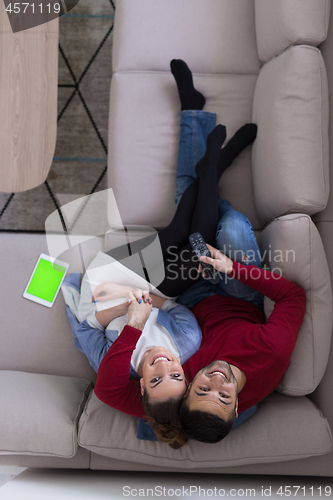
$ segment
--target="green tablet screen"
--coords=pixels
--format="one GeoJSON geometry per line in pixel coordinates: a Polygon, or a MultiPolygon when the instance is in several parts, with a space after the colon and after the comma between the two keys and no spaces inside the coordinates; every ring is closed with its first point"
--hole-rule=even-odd
{"type": "Polygon", "coordinates": [[[52,303],[60,284],[63,277],[66,271],[66,268],[53,263],[44,259],[40,259],[39,263],[34,273],[33,277],[27,290],[27,293],[40,298],[44,300],[52,303]]]}

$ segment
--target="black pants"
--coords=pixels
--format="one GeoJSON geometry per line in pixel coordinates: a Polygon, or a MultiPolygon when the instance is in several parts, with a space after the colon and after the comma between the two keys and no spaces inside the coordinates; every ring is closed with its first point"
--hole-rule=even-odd
{"type": "MultiPolygon", "coordinates": [[[[197,271],[199,262],[189,242],[189,236],[195,232],[200,232],[207,243],[215,246],[215,235],[218,222],[218,206],[216,169],[211,168],[203,175],[195,180],[185,191],[180,201],[175,214],[169,225],[158,233],[163,257],[165,272],[165,279],[156,287],[163,293],[169,296],[177,296],[194,283],[200,276],[197,271]]],[[[107,253],[120,262],[131,254],[139,253],[151,244],[156,235],[150,235],[134,242],[129,245],[124,245],[111,250],[107,253]]],[[[150,281],[149,274],[145,278],[150,281]]]]}
{"type": "MultiPolygon", "coordinates": [[[[195,232],[200,232],[206,242],[215,247],[215,235],[218,223],[218,198],[217,185],[222,174],[246,146],[253,142],[255,133],[248,137],[248,126],[244,126],[230,139],[226,146],[222,148],[216,168],[208,167],[202,171],[200,176],[186,189],[178,205],[176,213],[169,225],[158,233],[162,250],[165,270],[165,279],[156,287],[163,293],[170,296],[177,296],[190,287],[199,276],[195,271],[198,269],[198,261],[189,242],[189,235],[195,232]]],[[[148,237],[131,244],[131,253],[141,252],[151,241],[148,237]]],[[[128,256],[128,245],[107,252],[117,260],[122,260],[124,255],[128,256]]],[[[145,277],[149,282],[149,276],[145,277]]]]}

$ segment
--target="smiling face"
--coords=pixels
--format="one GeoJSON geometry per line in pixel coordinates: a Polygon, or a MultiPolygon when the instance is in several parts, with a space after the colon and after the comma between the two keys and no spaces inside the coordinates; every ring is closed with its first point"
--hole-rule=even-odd
{"type": "Polygon", "coordinates": [[[216,361],[198,372],[191,385],[187,399],[187,405],[190,411],[197,410],[214,414],[226,421],[232,417],[236,407],[236,418],[238,414],[237,413],[238,402],[237,398],[238,394],[238,386],[237,381],[231,369],[230,364],[224,361],[216,361]]]}
{"type": "Polygon", "coordinates": [[[162,347],[155,347],[143,355],[145,356],[142,366],[142,378],[140,379],[141,389],[141,395],[146,390],[151,401],[158,400],[162,401],[171,398],[178,398],[183,396],[186,392],[187,386],[183,370],[179,360],[169,351],[162,347]]]}

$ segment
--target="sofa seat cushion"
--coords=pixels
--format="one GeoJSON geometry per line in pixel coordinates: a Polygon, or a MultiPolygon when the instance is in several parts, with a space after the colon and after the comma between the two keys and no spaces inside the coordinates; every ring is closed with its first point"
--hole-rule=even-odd
{"type": "MultiPolygon", "coordinates": [[[[309,216],[304,214],[294,214],[274,219],[262,232],[259,239],[259,244],[263,261],[263,265],[302,287],[306,293],[307,301],[305,316],[298,337],[291,361],[278,390],[285,394],[296,396],[304,395],[313,392],[320,382],[325,371],[329,355],[332,332],[332,293],[329,269],[322,241],[317,229],[309,216]]],[[[274,306],[274,303],[265,296],[265,312],[268,317],[274,306]]]]}
{"type": "Polygon", "coordinates": [[[317,46],[326,39],[328,29],[330,13],[330,0],[255,0],[255,19],[258,53],[261,61],[267,61],[273,57],[281,53],[291,45],[298,44],[303,44],[317,46]]]}
{"type": "MultiPolygon", "coordinates": [[[[2,370],[14,370],[84,378],[95,380],[96,374],[90,366],[86,356],[75,348],[70,325],[66,312],[66,307],[62,294],[59,293],[51,309],[26,299],[22,295],[40,253],[49,254],[45,235],[21,233],[23,234],[2,233],[0,246],[1,276],[0,299],[4,312],[1,317],[1,336],[0,365],[2,370]]],[[[76,252],[80,263],[81,252],[76,252]]],[[[74,272],[70,266],[69,273],[74,272]]]]}
{"type": "MultiPolygon", "coordinates": [[[[136,224],[158,228],[164,227],[170,222],[175,211],[176,174],[180,129],[180,102],[175,82],[171,73],[144,72],[114,73],[111,85],[109,130],[108,179],[108,187],[113,188],[123,225],[136,224]]],[[[217,113],[217,123],[224,123],[227,128],[227,142],[239,127],[251,121],[253,96],[257,75],[203,75],[194,77],[195,86],[206,96],[205,110],[217,113]]],[[[219,186],[219,195],[228,199],[236,209],[244,213],[249,218],[256,229],[260,228],[255,209],[252,185],[251,168],[251,147],[247,147],[222,176],[219,186]]]]}
{"type": "Polygon", "coordinates": [[[235,429],[221,443],[209,444],[191,440],[179,450],[174,450],[165,443],[140,440],[136,438],[138,419],[120,412],[102,403],[93,392],[82,414],[79,424],[79,445],[95,453],[119,460],[182,469],[225,467],[235,465],[274,462],[290,460],[328,453],[332,448],[332,438],[328,423],[313,403],[305,397],[294,398],[274,393],[260,403],[255,414],[235,429]]]}
{"type": "Polygon", "coordinates": [[[255,200],[259,221],[263,224],[280,215],[297,212],[311,215],[324,209],[327,203],[329,194],[328,131],[328,85],[324,61],[319,50],[308,46],[297,46],[289,49],[281,55],[270,61],[263,67],[259,75],[254,95],[253,120],[258,126],[258,134],[252,149],[252,168],[255,200]]]}
{"type": "Polygon", "coordinates": [[[253,0],[233,0],[228,2],[217,0],[181,0],[171,0],[159,2],[148,0],[117,0],[112,64],[114,72],[125,71],[168,71],[170,62],[173,58],[186,60],[193,72],[206,73],[257,73],[261,65],[257,53],[255,32],[254,5],[253,0]]]}
{"type": "Polygon", "coordinates": [[[14,371],[0,371],[0,455],[38,455],[54,457],[73,457],[77,451],[77,424],[88,395],[92,388],[91,382],[87,380],[78,378],[38,374],[14,371]]]}

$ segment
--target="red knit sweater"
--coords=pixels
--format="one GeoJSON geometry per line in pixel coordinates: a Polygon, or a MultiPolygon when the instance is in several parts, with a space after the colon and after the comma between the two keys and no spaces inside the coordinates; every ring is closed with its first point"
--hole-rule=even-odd
{"type": "Polygon", "coordinates": [[[306,297],[303,289],[280,276],[271,272],[259,269],[255,266],[246,266],[234,262],[233,267],[236,277],[240,282],[257,290],[274,301],[276,306],[267,321],[262,311],[251,303],[218,295],[206,298],[195,306],[192,310],[202,330],[203,338],[200,349],[184,365],[184,370],[188,380],[192,380],[198,371],[216,360],[224,360],[237,367],[246,374],[246,384],[239,394],[239,413],[262,400],[279,385],[288,366],[297,338],[298,332],[303,322],[306,305],[306,297]]]}

